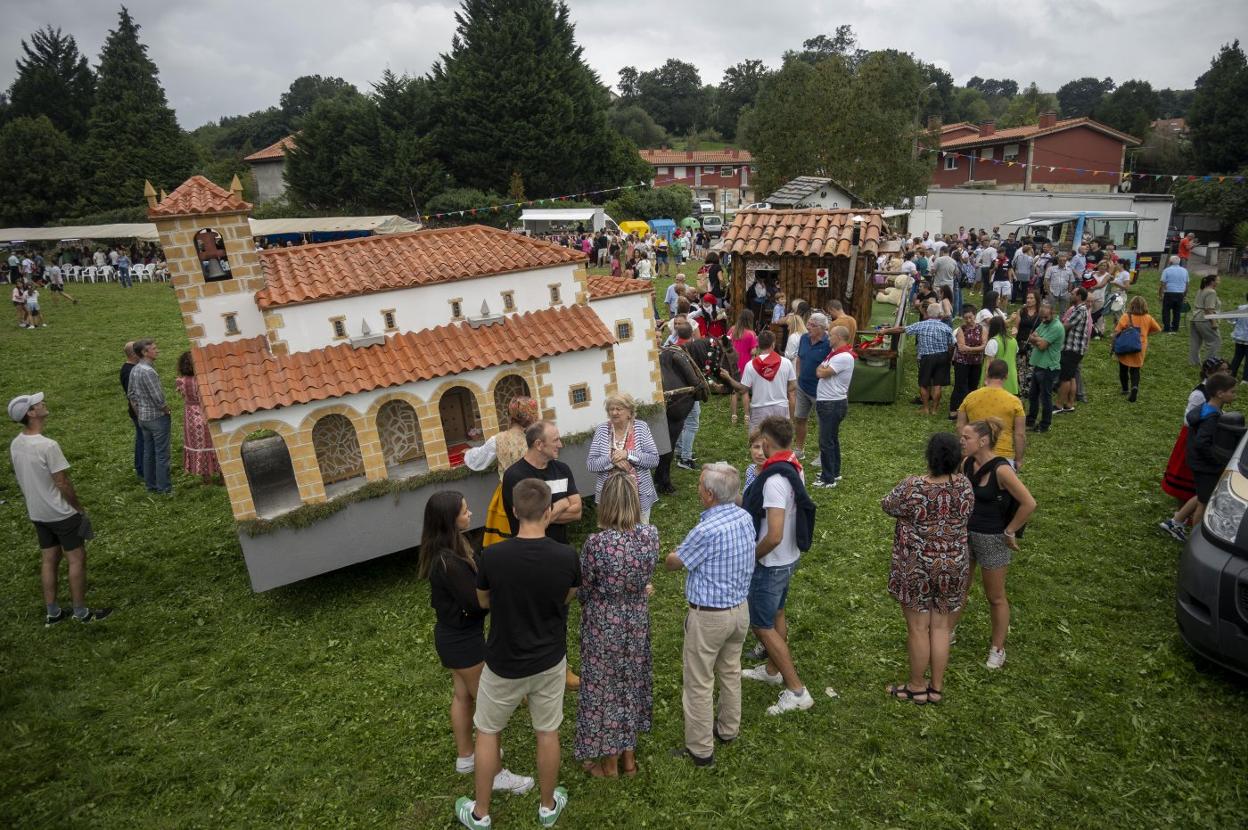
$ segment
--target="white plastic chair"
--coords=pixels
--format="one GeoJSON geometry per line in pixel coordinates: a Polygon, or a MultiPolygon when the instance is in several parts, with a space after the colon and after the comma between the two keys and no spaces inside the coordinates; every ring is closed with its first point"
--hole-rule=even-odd
{"type": "Polygon", "coordinates": [[[111,265],[107,265],[98,270],[101,281],[112,281],[115,277],[115,270],[111,265]]]}
{"type": "Polygon", "coordinates": [[[83,269],[83,281],[88,280],[94,284],[96,281],[96,269],[94,266],[90,266],[83,269]]]}
{"type": "Polygon", "coordinates": [[[64,277],[68,281],[80,281],[80,268],[77,266],[68,265],[63,268],[64,277]]]}

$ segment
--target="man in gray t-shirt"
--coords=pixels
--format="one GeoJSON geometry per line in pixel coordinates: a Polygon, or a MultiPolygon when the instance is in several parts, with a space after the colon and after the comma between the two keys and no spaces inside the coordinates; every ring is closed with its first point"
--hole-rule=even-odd
{"type": "Polygon", "coordinates": [[[23,425],[23,430],[11,442],[10,453],[15,476],[25,500],[28,515],[35,527],[42,553],[42,583],[46,609],[45,628],[70,618],[70,613],[57,604],[58,574],[61,558],[67,558],[74,619],[84,623],[103,620],[113,612],[110,608],[90,609],[85,603],[85,540],[94,536],[67,472],[69,465],[57,442],[42,434],[49,412],[42,392],[15,397],[8,403],[8,414],[12,420],[23,425]]]}

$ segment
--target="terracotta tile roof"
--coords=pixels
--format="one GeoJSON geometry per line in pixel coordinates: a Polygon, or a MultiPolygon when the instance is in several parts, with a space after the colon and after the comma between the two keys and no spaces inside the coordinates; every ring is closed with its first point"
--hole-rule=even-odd
{"type": "Polygon", "coordinates": [[[1138,145],[1141,140],[1089,118],[1082,117],[1057,121],[1053,127],[1043,129],[1037,124],[1033,124],[998,130],[987,136],[977,134],[943,139],[941,143],[942,149],[951,149],[983,144],[992,144],[1009,141],[1034,138],[1077,127],[1084,126],[1122,140],[1129,144],[1138,145]]]}
{"type": "Polygon", "coordinates": [[[963,121],[942,125],[939,132],[942,136],[948,133],[956,131],[960,131],[969,129],[978,132],[978,127],[974,124],[963,121]]]}
{"type": "Polygon", "coordinates": [[[753,160],[750,152],[746,150],[694,151],[682,151],[662,149],[644,149],[640,151],[642,159],[652,165],[671,165],[726,164],[749,163],[753,160]]]}
{"type": "Polygon", "coordinates": [[[385,343],[356,349],[347,343],[284,356],[273,355],[264,336],[191,348],[205,414],[213,420],[453,375],[467,371],[615,344],[615,338],[590,307],[573,305],[506,317],[501,323],[473,329],[468,323],[451,324],[417,332],[389,336],[385,343]]]}
{"type": "Polygon", "coordinates": [[[587,281],[589,292],[589,296],[591,300],[641,293],[653,293],[654,286],[652,281],[608,276],[590,276],[587,281]]]}
{"type": "Polygon", "coordinates": [[[881,211],[875,210],[808,210],[767,210],[738,212],[732,224],[724,234],[724,249],[734,254],[761,256],[766,255],[819,256],[848,256],[851,246],[852,224],[850,217],[860,215],[864,217],[860,242],[860,252],[876,254],[884,228],[881,211]]]}
{"type": "Polygon", "coordinates": [[[267,286],[256,294],[256,302],[263,308],[397,289],[584,261],[586,254],[556,244],[499,229],[474,225],[350,239],[318,244],[266,250],[259,255],[267,286]]]}
{"type": "Polygon", "coordinates": [[[149,217],[169,217],[228,212],[249,211],[252,206],[231,192],[218,186],[202,176],[194,175],[147,212],[149,217]]]}
{"type": "Polygon", "coordinates": [[[247,156],[243,160],[247,162],[253,162],[276,161],[284,158],[287,150],[295,147],[295,135],[291,134],[264,148],[247,156]]]}

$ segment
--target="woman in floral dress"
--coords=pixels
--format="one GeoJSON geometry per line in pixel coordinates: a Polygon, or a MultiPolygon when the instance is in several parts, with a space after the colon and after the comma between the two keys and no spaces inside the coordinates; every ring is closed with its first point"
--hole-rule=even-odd
{"type": "Polygon", "coordinates": [[[649,581],[659,553],[658,531],[651,525],[641,525],[637,489],[630,475],[613,472],[603,486],[598,508],[599,532],[588,537],[582,549],[582,583],[579,594],[582,611],[580,631],[581,677],[574,754],[592,776],[615,778],[621,773],[631,776],[637,772],[635,752],[638,734],[651,730],[652,670],[649,627],[648,598],[653,589],[649,581]]]}
{"type": "Polygon", "coordinates": [[[184,470],[191,474],[201,476],[204,484],[210,484],[220,470],[196,383],[191,353],[187,351],[180,356],[178,362],[179,375],[175,383],[178,392],[184,400],[183,425],[184,447],[184,470]]]}
{"type": "Polygon", "coordinates": [[[943,699],[944,673],[948,662],[952,616],[964,606],[970,577],[967,526],[975,501],[969,479],[957,473],[961,462],[961,451],[957,437],[946,432],[932,435],[926,451],[928,475],[907,477],[882,500],[882,509],[897,520],[888,589],[902,607],[908,630],[909,681],[891,685],[885,690],[898,699],[918,704],[939,703],[943,699]]]}

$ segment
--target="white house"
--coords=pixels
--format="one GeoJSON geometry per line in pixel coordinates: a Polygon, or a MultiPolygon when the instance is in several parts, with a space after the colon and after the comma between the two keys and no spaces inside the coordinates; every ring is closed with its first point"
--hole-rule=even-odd
{"type": "Polygon", "coordinates": [[[864,201],[831,179],[811,176],[802,176],[790,181],[765,199],[771,209],[800,209],[804,208],[835,209],[844,209],[864,206],[864,201]]]}

